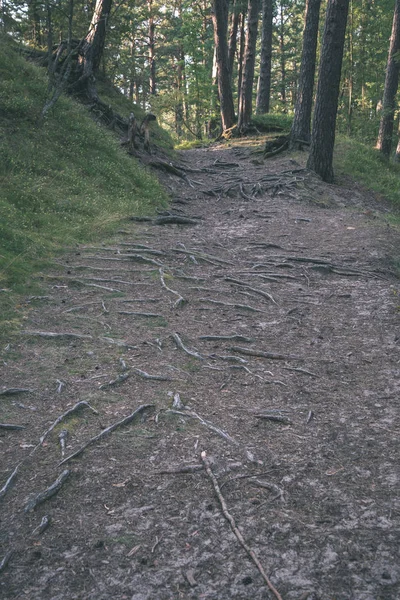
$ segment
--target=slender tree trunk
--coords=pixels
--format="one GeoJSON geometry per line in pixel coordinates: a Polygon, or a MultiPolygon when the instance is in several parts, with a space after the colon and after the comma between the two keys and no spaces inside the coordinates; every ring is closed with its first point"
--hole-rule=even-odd
{"type": "Polygon", "coordinates": [[[310,152],[307,167],[319,174],[324,181],[332,182],[334,177],[332,165],[337,111],[346,26],[349,4],[349,0],[328,0],[321,55],[317,93],[314,114],[310,152]]]}
{"type": "Polygon", "coordinates": [[[153,11],[153,0],[148,0],[147,4],[149,13],[148,30],[148,55],[150,75],[149,80],[149,87],[150,95],[156,95],[156,72],[155,49],[155,25],[153,11]]]}
{"type": "Polygon", "coordinates": [[[252,100],[254,76],[255,61],[257,34],[259,11],[259,0],[249,0],[248,7],[248,23],[247,30],[242,83],[239,103],[238,132],[243,133],[249,125],[252,113],[252,100]]]}
{"type": "Polygon", "coordinates": [[[280,13],[279,36],[279,49],[280,65],[281,75],[280,92],[283,112],[287,113],[286,106],[286,65],[285,44],[285,40],[284,36],[285,32],[284,27],[283,4],[281,0],[280,5],[280,13]]]}
{"type": "Polygon", "coordinates": [[[291,132],[291,148],[300,148],[298,140],[309,143],[311,136],[311,119],[315,72],[320,10],[321,0],[307,0],[306,7],[302,54],[299,81],[294,119],[291,132]]]}
{"type": "Polygon", "coordinates": [[[241,89],[242,85],[243,73],[244,53],[245,45],[245,14],[243,11],[240,16],[240,42],[239,46],[238,67],[238,83],[237,87],[238,99],[238,111],[239,113],[240,97],[241,89]]]}
{"type": "Polygon", "coordinates": [[[227,31],[228,23],[228,0],[214,0],[212,10],[212,17],[214,30],[215,52],[217,67],[218,90],[219,96],[222,125],[223,130],[229,129],[235,123],[235,116],[228,59],[227,31]]]}
{"type": "Polygon", "coordinates": [[[398,140],[394,160],[396,163],[400,163],[400,119],[399,117],[398,124],[398,140]]]}
{"type": "Polygon", "coordinates": [[[270,103],[271,77],[272,51],[272,35],[273,13],[273,8],[274,0],[263,0],[262,11],[262,34],[261,45],[260,68],[260,73],[258,83],[256,106],[256,110],[257,114],[269,113],[270,103]]]}
{"type": "Polygon", "coordinates": [[[390,157],[392,146],[392,141],[394,122],[394,115],[396,104],[395,100],[398,87],[399,77],[399,67],[398,56],[396,56],[400,49],[400,0],[396,0],[395,5],[392,29],[386,73],[383,101],[383,106],[377,143],[377,148],[386,158],[390,157]]]}
{"type": "Polygon", "coordinates": [[[236,53],[237,43],[237,38],[239,22],[240,14],[240,4],[239,0],[234,0],[233,5],[233,11],[231,17],[231,25],[229,35],[228,59],[229,65],[229,69],[232,80],[234,61],[236,53]]]}

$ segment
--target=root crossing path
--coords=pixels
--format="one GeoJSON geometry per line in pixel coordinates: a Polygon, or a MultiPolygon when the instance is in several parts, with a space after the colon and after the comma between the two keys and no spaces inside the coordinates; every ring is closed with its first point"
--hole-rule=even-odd
{"type": "Polygon", "coordinates": [[[247,146],[186,151],[178,168],[160,174],[171,195],[171,208],[155,218],[126,220],[114,238],[77,249],[60,257],[52,270],[42,274],[43,295],[27,299],[28,316],[21,334],[2,349],[0,404],[1,479],[0,598],[39,600],[265,600],[397,600],[400,596],[399,403],[399,282],[393,269],[399,245],[399,233],[385,220],[385,207],[356,185],[325,185],[303,168],[301,157],[279,157],[262,164],[247,146]]]}

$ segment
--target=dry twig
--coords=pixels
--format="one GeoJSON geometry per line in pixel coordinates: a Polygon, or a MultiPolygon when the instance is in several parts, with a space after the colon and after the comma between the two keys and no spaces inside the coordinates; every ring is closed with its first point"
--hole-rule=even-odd
{"type": "Polygon", "coordinates": [[[233,532],[240,543],[252,560],[256,566],[268,587],[274,595],[277,600],[283,600],[282,597],[278,591],[274,586],[268,577],[263,567],[254,552],[244,539],[243,536],[237,527],[233,516],[229,513],[226,502],[222,494],[217,480],[211,468],[210,462],[204,450],[201,454],[201,459],[204,465],[207,474],[212,483],[213,487],[221,505],[222,511],[224,516],[229,523],[233,532]]]}

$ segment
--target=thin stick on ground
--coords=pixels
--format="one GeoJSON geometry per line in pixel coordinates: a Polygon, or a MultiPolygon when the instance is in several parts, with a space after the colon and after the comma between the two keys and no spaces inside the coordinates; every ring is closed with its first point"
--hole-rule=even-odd
{"type": "Polygon", "coordinates": [[[233,444],[239,447],[239,443],[227,433],[221,429],[217,427],[210,422],[204,419],[194,411],[186,411],[180,410],[168,409],[167,412],[184,416],[196,419],[203,425],[216,433],[233,444]]]}
{"type": "Polygon", "coordinates": [[[250,557],[258,569],[268,587],[274,595],[277,600],[283,600],[281,595],[271,582],[259,560],[252,549],[248,545],[237,527],[233,516],[229,513],[226,502],[222,494],[217,480],[211,468],[206,452],[204,450],[201,454],[201,459],[204,465],[206,472],[212,483],[216,494],[220,502],[223,514],[229,523],[233,532],[242,546],[250,557]]]}
{"type": "Polygon", "coordinates": [[[16,466],[4,485],[0,490],[0,499],[2,499],[5,495],[11,486],[13,482],[17,475],[20,466],[21,466],[22,462],[16,466]]]}
{"type": "Polygon", "coordinates": [[[47,431],[40,437],[40,444],[44,444],[43,443],[45,439],[57,425],[63,421],[68,417],[81,409],[86,408],[90,409],[94,414],[98,415],[99,413],[91,406],[85,401],[80,401],[71,408],[57,418],[47,431]]]}
{"type": "Polygon", "coordinates": [[[59,463],[59,466],[66,463],[82,454],[87,448],[105,437],[116,429],[130,423],[141,413],[150,408],[154,408],[155,404],[148,404],[139,406],[133,413],[121,420],[111,425],[105,429],[99,434],[95,436],[90,439],[77,450],[75,452],[64,459],[59,463]]]}
{"type": "Polygon", "coordinates": [[[0,573],[5,570],[10,560],[13,555],[13,551],[11,550],[6,553],[6,554],[0,562],[0,573]]]}

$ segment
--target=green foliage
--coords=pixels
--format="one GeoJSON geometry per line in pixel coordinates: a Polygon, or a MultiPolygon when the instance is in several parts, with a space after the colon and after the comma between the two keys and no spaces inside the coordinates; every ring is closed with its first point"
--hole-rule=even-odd
{"type": "Polygon", "coordinates": [[[286,114],[280,113],[270,113],[262,115],[254,115],[252,118],[251,123],[258,129],[262,132],[275,132],[289,133],[292,125],[293,117],[286,114]]]}
{"type": "Polygon", "coordinates": [[[134,214],[149,214],[166,202],[166,196],[155,178],[151,176],[123,151],[111,133],[98,126],[89,116],[85,108],[62,96],[43,124],[37,122],[45,99],[47,82],[44,71],[26,62],[17,52],[14,43],[4,36],[0,36],[0,185],[2,192],[0,199],[0,288],[7,290],[0,292],[0,313],[4,320],[14,321],[15,292],[26,291],[30,275],[60,248],[86,240],[94,239],[102,232],[111,231],[123,217],[134,214]]]}
{"type": "Polygon", "coordinates": [[[349,175],[358,183],[366,187],[375,191],[379,195],[389,200],[398,209],[400,209],[400,165],[386,162],[381,156],[379,152],[353,139],[340,136],[336,145],[334,165],[338,176],[342,173],[349,175]]]}

